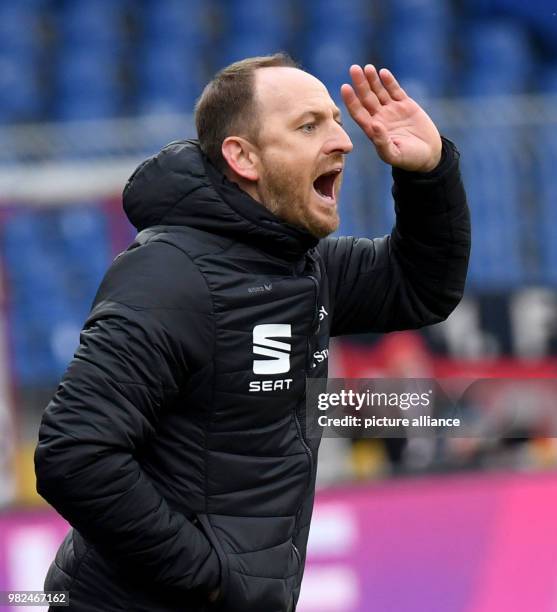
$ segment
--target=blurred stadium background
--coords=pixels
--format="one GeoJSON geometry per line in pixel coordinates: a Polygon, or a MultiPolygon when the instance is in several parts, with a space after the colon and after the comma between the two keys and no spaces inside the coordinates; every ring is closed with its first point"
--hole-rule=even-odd
{"type": "MultiPolygon", "coordinates": [[[[391,67],[410,94],[426,106],[444,133],[459,145],[473,221],[472,261],[465,299],[448,321],[424,332],[360,337],[335,344],[331,354],[332,374],[338,377],[427,377],[556,378],[557,370],[557,1],[547,0],[0,0],[0,589],[41,589],[44,572],[66,527],[35,495],[32,459],[40,417],[78,342],[79,331],[104,270],[134,235],[120,208],[121,188],[137,163],[173,139],[194,136],[190,111],[206,80],[220,67],[243,57],[286,50],[326,83],[335,98],[352,62],[391,67]]],[[[429,441],[325,440],[320,460],[320,488],[299,612],[497,612],[557,610],[557,442],[545,420],[524,418],[511,437],[452,440],[442,445],[429,441]]],[[[348,124],[356,148],[348,163],[342,201],[342,234],[375,236],[389,232],[393,219],[389,169],[379,164],[362,136],[348,124]]],[[[512,396],[535,415],[542,398],[529,390],[512,396]]],[[[490,409],[490,398],[478,397],[474,415],[490,409]]],[[[557,413],[554,392],[548,406],[557,413]]]]}

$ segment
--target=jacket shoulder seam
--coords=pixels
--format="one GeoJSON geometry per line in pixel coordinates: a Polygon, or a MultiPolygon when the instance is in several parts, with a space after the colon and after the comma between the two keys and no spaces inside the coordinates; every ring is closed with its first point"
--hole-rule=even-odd
{"type": "MultiPolygon", "coordinates": [[[[144,245],[156,243],[161,243],[172,247],[186,255],[191,262],[195,264],[198,257],[202,257],[203,254],[197,257],[192,256],[185,248],[178,244],[167,238],[168,234],[174,235],[178,235],[178,232],[172,232],[172,228],[167,230],[159,232],[150,237],[144,244],[144,245]]],[[[233,244],[221,247],[216,252],[221,253],[226,251],[235,245],[233,244]]],[[[194,230],[197,231],[202,232],[208,236],[215,236],[211,233],[203,230],[194,230]]],[[[167,226],[171,228],[173,226],[167,226]]]]}

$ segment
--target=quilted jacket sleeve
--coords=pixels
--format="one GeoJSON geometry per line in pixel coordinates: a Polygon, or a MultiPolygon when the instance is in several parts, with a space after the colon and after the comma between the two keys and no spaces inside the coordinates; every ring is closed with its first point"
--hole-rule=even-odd
{"type": "Polygon", "coordinates": [[[451,313],[462,297],[466,278],[470,248],[470,220],[466,197],[459,170],[459,155],[452,143],[443,138],[443,156],[440,165],[430,173],[414,173],[393,169],[396,224],[390,236],[374,239],[345,237],[328,239],[321,242],[319,248],[324,261],[329,281],[333,311],[331,335],[371,332],[380,332],[416,328],[442,321],[451,313]]]}

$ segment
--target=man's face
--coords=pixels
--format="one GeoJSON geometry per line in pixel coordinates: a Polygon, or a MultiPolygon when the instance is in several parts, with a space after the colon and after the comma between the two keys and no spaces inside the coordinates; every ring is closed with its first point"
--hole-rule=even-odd
{"type": "Polygon", "coordinates": [[[353,146],[350,139],[340,124],[340,112],[330,97],[326,88],[319,80],[307,73],[294,68],[272,67],[257,70],[255,74],[255,97],[258,110],[258,130],[256,147],[258,155],[258,179],[256,189],[260,199],[274,214],[293,225],[307,229],[313,235],[320,238],[328,235],[338,229],[339,219],[337,207],[345,155],[351,151],[353,146]]]}

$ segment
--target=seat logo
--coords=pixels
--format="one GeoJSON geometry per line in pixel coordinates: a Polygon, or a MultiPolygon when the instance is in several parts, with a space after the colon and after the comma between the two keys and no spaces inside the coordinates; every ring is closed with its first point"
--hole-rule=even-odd
{"type": "Polygon", "coordinates": [[[290,369],[290,358],[291,346],[289,342],[281,341],[273,338],[291,338],[291,324],[263,324],[257,325],[253,328],[253,354],[266,357],[269,359],[253,359],[253,372],[256,374],[279,374],[288,372],[290,369]]]}

